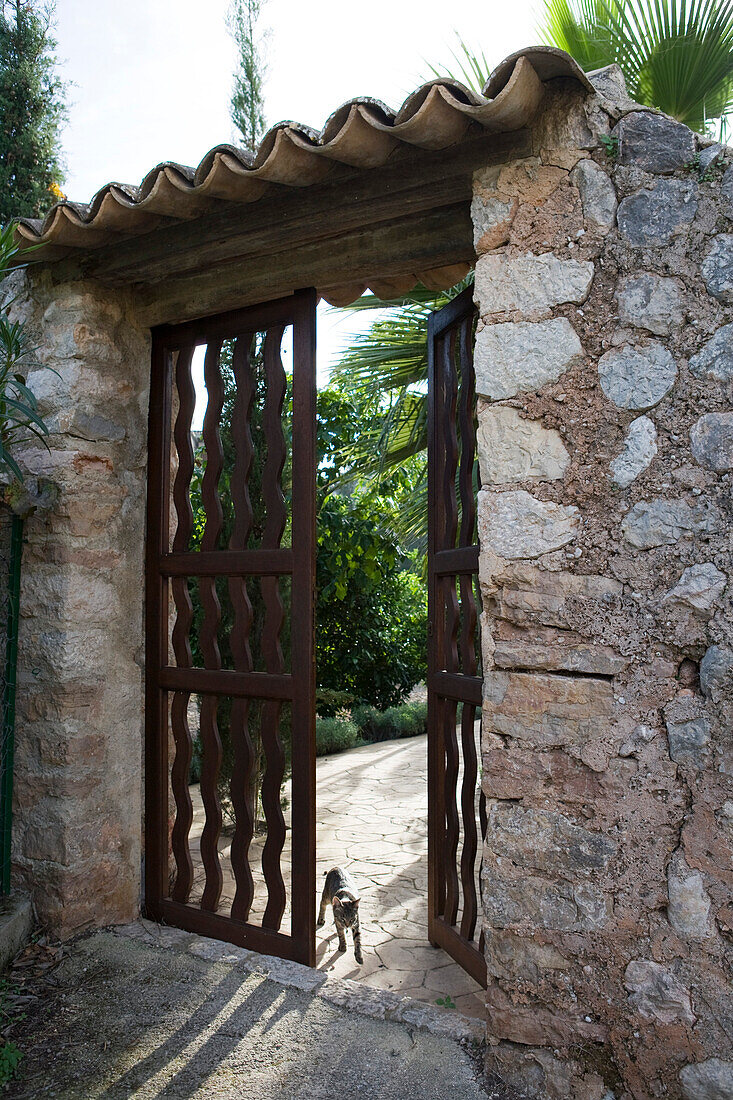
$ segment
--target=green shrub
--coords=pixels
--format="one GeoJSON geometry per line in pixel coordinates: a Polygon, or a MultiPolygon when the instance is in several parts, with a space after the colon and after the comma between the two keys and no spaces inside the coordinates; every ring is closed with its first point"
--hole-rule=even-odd
{"type": "Polygon", "coordinates": [[[373,741],[372,731],[375,719],[378,718],[380,712],[374,707],[368,704],[363,704],[353,708],[351,712],[351,719],[357,727],[361,738],[366,741],[373,741]]]}
{"type": "Polygon", "coordinates": [[[356,725],[363,740],[372,743],[412,736],[418,736],[427,732],[427,702],[412,702],[389,708],[381,712],[372,707],[365,706],[355,708],[352,712],[352,720],[356,725]]]}
{"type": "Polygon", "coordinates": [[[355,746],[359,735],[359,730],[353,722],[340,717],[326,718],[316,717],[316,756],[323,756],[345,751],[355,746]]]}

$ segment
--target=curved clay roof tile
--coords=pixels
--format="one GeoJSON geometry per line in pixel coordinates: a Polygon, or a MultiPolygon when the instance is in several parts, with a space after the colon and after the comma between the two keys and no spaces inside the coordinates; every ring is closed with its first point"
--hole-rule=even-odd
{"type": "Polygon", "coordinates": [[[209,212],[222,201],[244,203],[256,201],[271,183],[302,188],[322,180],[336,163],[366,169],[381,166],[399,144],[434,150],[457,144],[473,124],[493,132],[512,131],[530,123],[544,94],[543,82],[562,76],[574,78],[590,91],[593,87],[575,61],[562,51],[547,47],[536,47],[516,52],[496,67],[480,96],[457,81],[439,78],[426,83],[409,95],[396,113],[375,98],[363,97],[350,100],[332,113],[321,131],[295,122],[281,122],[266,132],[255,154],[228,144],[217,145],[204,156],[196,169],[170,162],[161,163],[147,173],[139,187],[110,182],[98,191],[88,205],[65,201],[55,204],[43,219],[20,219],[17,234],[19,246],[45,245],[38,258],[54,259],[66,249],[96,249],[112,240],[144,233],[171,220],[188,220],[209,212]]]}

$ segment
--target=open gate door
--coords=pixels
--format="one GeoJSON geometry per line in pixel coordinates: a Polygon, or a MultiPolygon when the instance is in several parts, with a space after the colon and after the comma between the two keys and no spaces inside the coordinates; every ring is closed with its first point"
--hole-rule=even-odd
{"type": "Polygon", "coordinates": [[[146,750],[145,911],[151,918],[259,951],[315,965],[315,708],[314,633],[315,537],[315,291],[309,290],[267,304],[154,331],[149,431],[149,471],[146,565],[146,750]],[[207,401],[202,436],[191,432],[197,397],[192,372],[203,344],[207,401]],[[194,748],[201,759],[199,789],[189,786],[194,748]],[[282,362],[292,353],[292,390],[282,362]],[[281,799],[290,764],[290,800],[281,799]],[[227,828],[222,831],[222,803],[227,811],[227,828]]]}
{"type": "Polygon", "coordinates": [[[476,495],[479,487],[476,456],[473,332],[476,313],[470,287],[429,318],[428,335],[429,384],[428,399],[429,600],[428,677],[428,774],[429,940],[453,957],[480,985],[487,986],[482,934],[476,942],[479,913],[481,844],[486,831],[485,802],[478,783],[477,725],[481,717],[482,689],[477,592],[478,554],[476,495]]]}

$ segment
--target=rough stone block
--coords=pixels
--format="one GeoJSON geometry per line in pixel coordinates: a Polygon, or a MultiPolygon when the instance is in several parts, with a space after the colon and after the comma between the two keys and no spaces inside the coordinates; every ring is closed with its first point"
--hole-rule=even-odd
{"type": "Polygon", "coordinates": [[[692,163],[696,150],[695,135],[687,126],[663,115],[639,111],[625,115],[612,132],[618,139],[618,162],[625,165],[632,165],[644,171],[660,175],[672,173],[692,163]]]}
{"type": "Polygon", "coordinates": [[[711,339],[705,344],[701,351],[690,359],[690,368],[697,377],[704,378],[710,378],[720,381],[728,381],[733,378],[733,324],[728,324],[718,329],[711,339]]]}
{"type": "Polygon", "coordinates": [[[484,730],[529,743],[537,748],[570,747],[578,749],[607,730],[609,718],[613,712],[613,691],[610,682],[589,677],[580,678],[522,672],[493,672],[486,673],[483,709],[484,730]]]}
{"type": "Polygon", "coordinates": [[[564,971],[570,968],[569,961],[552,945],[538,943],[509,931],[494,930],[487,941],[486,950],[489,973],[497,977],[513,980],[519,979],[537,984],[543,971],[564,971]]]}
{"type": "Polygon", "coordinates": [[[709,934],[710,899],[704,887],[703,878],[699,871],[690,869],[685,860],[682,852],[678,850],[670,861],[667,870],[668,892],[669,901],[667,915],[670,923],[679,936],[691,940],[702,939],[709,934]]]}
{"type": "Polygon", "coordinates": [[[579,162],[571,174],[571,182],[578,188],[581,198],[584,219],[588,228],[605,232],[614,226],[618,204],[615,190],[612,181],[603,169],[593,161],[586,159],[579,162]]]}
{"type": "Polygon", "coordinates": [[[643,189],[623,200],[618,208],[618,224],[621,235],[630,246],[636,248],[661,247],[669,244],[676,235],[687,228],[697,214],[698,200],[698,186],[693,182],[660,179],[648,188],[643,189]]]}
{"type": "Polygon", "coordinates": [[[477,189],[471,202],[471,213],[474,229],[474,246],[477,254],[480,255],[499,247],[509,239],[510,229],[518,208],[517,200],[505,200],[477,189]]]}
{"type": "Polygon", "coordinates": [[[616,675],[628,665],[628,660],[607,646],[582,643],[578,641],[564,641],[560,639],[550,644],[541,644],[531,641],[529,637],[513,640],[494,638],[493,661],[497,668],[508,669],[535,669],[539,671],[562,671],[604,675],[616,675]]]}
{"type": "Polygon", "coordinates": [[[700,685],[705,696],[710,698],[715,702],[721,701],[730,690],[733,683],[733,649],[723,645],[713,645],[708,648],[704,655],[700,664],[700,685]]]}
{"type": "Polygon", "coordinates": [[[646,416],[636,418],[630,425],[624,443],[624,450],[610,465],[614,480],[622,488],[628,487],[650,464],[657,453],[657,433],[654,423],[646,416]]]}
{"type": "Polygon", "coordinates": [[[718,142],[715,142],[699,150],[697,161],[699,172],[702,175],[723,156],[726,147],[718,142]]]}
{"type": "Polygon", "coordinates": [[[693,456],[702,465],[717,472],[722,472],[733,469],[733,413],[729,412],[707,413],[701,416],[691,430],[691,443],[693,456]]]}
{"type": "Polygon", "coordinates": [[[670,278],[665,278],[645,272],[637,275],[627,276],[620,281],[616,295],[619,311],[619,316],[622,323],[649,330],[656,335],[666,335],[672,332],[682,324],[685,316],[685,302],[683,293],[677,280],[670,278]]]}
{"type": "Polygon", "coordinates": [[[721,519],[716,509],[707,502],[703,501],[690,505],[684,499],[672,500],[658,499],[650,502],[640,502],[631,509],[622,522],[622,532],[627,542],[639,549],[649,549],[665,545],[675,545],[681,538],[699,533],[714,533],[720,529],[721,519]]]}
{"type": "Polygon", "coordinates": [[[554,480],[562,478],[570,462],[570,458],[559,433],[553,429],[547,429],[539,422],[522,417],[515,408],[494,405],[480,413],[477,442],[482,485],[499,484],[528,480],[554,480]]]}
{"type": "Polygon", "coordinates": [[[692,1011],[690,992],[675,976],[670,970],[651,960],[640,959],[631,961],[627,966],[624,977],[624,983],[629,993],[629,1002],[644,1018],[656,1020],[663,1024],[670,1024],[679,1020],[694,1023],[695,1017],[692,1011]]]}
{"type": "Polygon", "coordinates": [[[575,805],[584,807],[608,796],[610,792],[618,789],[618,797],[623,797],[623,787],[616,787],[608,770],[602,773],[596,772],[564,749],[539,751],[533,746],[519,747],[513,742],[511,749],[499,748],[484,749],[482,756],[482,789],[487,799],[520,799],[532,803],[546,799],[548,790],[562,791],[562,800],[565,807],[575,805]]]}
{"type": "Polygon", "coordinates": [[[682,1088],[683,1100],[729,1100],[733,1095],[733,1061],[726,1061],[716,1058],[711,1058],[695,1064],[686,1065],[679,1073],[679,1077],[682,1088]]]}
{"type": "Polygon", "coordinates": [[[536,323],[526,322],[486,325],[477,334],[475,353],[476,390],[479,395],[494,400],[512,397],[522,392],[537,392],[549,383],[556,381],[567,369],[581,360],[583,352],[579,339],[568,319],[561,318],[536,323]]]}
{"type": "Polygon", "coordinates": [[[494,557],[490,552],[481,554],[479,565],[481,582],[487,603],[494,617],[513,624],[532,623],[532,629],[537,636],[538,623],[545,627],[568,628],[573,614],[572,608],[584,607],[584,617],[594,619],[610,599],[618,599],[622,593],[622,586],[614,579],[593,575],[574,574],[564,570],[548,572],[527,561],[509,561],[494,557]]]}
{"type": "Polygon", "coordinates": [[[546,310],[563,303],[582,303],[588,296],[594,273],[594,264],[589,261],[563,260],[550,253],[535,255],[530,253],[519,257],[493,254],[480,257],[476,265],[475,286],[475,297],[482,315],[516,311],[527,314],[546,310]]]}
{"type": "Polygon", "coordinates": [[[517,926],[569,932],[595,931],[604,927],[608,922],[611,912],[610,900],[605,899],[600,891],[588,883],[571,884],[524,873],[515,878],[502,874],[491,859],[484,859],[481,872],[483,887],[482,900],[487,927],[502,929],[517,926]]]}
{"type": "Polygon", "coordinates": [[[721,234],[715,238],[711,250],[702,262],[702,274],[708,292],[727,306],[733,304],[733,234],[721,234]]]}
{"type": "Polygon", "coordinates": [[[607,837],[574,824],[563,814],[553,811],[525,808],[512,802],[498,802],[489,808],[487,830],[485,841],[488,848],[519,867],[563,877],[583,876],[606,867],[616,852],[616,844],[607,837]]]}
{"type": "Polygon", "coordinates": [[[659,403],[673,387],[677,376],[677,367],[671,353],[661,344],[654,342],[644,346],[635,347],[627,345],[609,350],[599,360],[598,369],[601,388],[608,399],[621,408],[635,410],[649,409],[659,403]]]}
{"type": "Polygon", "coordinates": [[[699,698],[688,696],[677,696],[663,709],[669,744],[670,758],[677,763],[687,764],[699,769],[705,765],[709,753],[710,733],[710,724],[699,698]]]}
{"type": "Polygon", "coordinates": [[[91,441],[119,442],[125,438],[126,430],[124,426],[100,415],[87,416],[81,409],[74,408],[59,413],[53,426],[53,430],[60,433],[69,434],[75,437],[91,441]]]}
{"type": "Polygon", "coordinates": [[[479,495],[479,538],[482,549],[489,548],[505,559],[533,559],[566,545],[576,536],[580,528],[581,516],[578,508],[538,500],[523,489],[498,492],[482,489],[479,495]]]}
{"type": "Polygon", "coordinates": [[[701,563],[685,568],[677,584],[663,597],[663,602],[684,604],[701,613],[711,614],[714,609],[728,582],[726,574],[717,569],[713,563],[701,563]]]}

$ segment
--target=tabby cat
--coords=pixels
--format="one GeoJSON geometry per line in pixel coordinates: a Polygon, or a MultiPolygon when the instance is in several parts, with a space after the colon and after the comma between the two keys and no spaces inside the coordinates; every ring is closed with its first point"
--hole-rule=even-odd
{"type": "Polygon", "coordinates": [[[340,952],[345,952],[347,948],[345,930],[351,927],[354,943],[355,961],[359,964],[363,963],[359,918],[359,905],[360,899],[358,889],[354,880],[343,868],[336,866],[327,873],[321,900],[317,926],[322,927],[325,923],[325,917],[327,906],[332,903],[335,924],[338,936],[340,952]]]}

